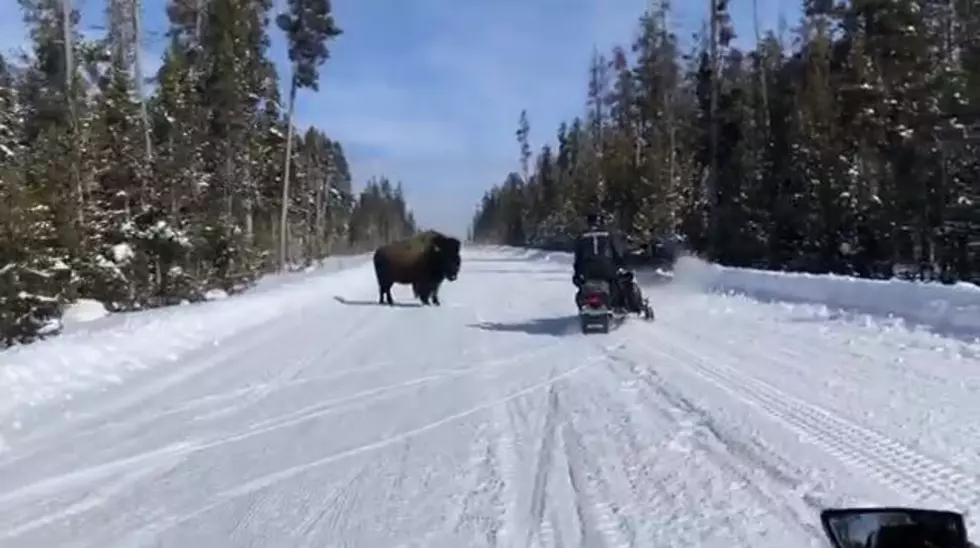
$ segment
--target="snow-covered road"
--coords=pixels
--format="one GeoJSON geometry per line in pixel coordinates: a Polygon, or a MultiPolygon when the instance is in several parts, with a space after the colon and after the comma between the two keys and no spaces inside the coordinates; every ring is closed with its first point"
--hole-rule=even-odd
{"type": "MultiPolygon", "coordinates": [[[[317,292],[277,289],[279,299],[304,299],[213,343],[182,353],[178,360],[127,375],[120,382],[11,412],[0,423],[10,449],[0,454],[0,547],[239,547],[414,546],[763,547],[824,546],[816,515],[823,506],[854,504],[913,504],[980,512],[980,344],[835,315],[820,306],[759,303],[748,298],[704,293],[677,283],[646,288],[659,316],[654,324],[634,321],[607,335],[580,335],[573,312],[568,264],[547,255],[486,248],[467,251],[459,281],[443,287],[441,308],[418,308],[403,285],[394,292],[403,307],[379,307],[370,266],[317,277],[317,292]]],[[[95,332],[92,341],[112,339],[109,334],[95,332]]],[[[230,300],[209,306],[238,306],[230,300]]]]}

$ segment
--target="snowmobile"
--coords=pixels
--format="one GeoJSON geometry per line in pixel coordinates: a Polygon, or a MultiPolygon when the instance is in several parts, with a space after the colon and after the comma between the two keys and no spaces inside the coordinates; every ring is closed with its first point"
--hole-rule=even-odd
{"type": "Polygon", "coordinates": [[[824,532],[834,548],[978,548],[968,541],[963,515],[957,512],[901,507],[871,507],[867,508],[852,508],[826,509],[821,512],[820,519],[824,532]]]}
{"type": "MultiPolygon", "coordinates": [[[[582,332],[587,333],[594,328],[606,334],[610,331],[613,322],[620,323],[631,313],[628,309],[622,306],[614,306],[611,302],[611,293],[608,282],[604,280],[587,280],[580,286],[576,295],[576,299],[582,332]]],[[[642,296],[640,289],[636,283],[633,272],[623,269],[617,273],[620,288],[633,292],[633,299],[640,303],[638,314],[646,320],[654,320],[654,312],[647,299],[642,296]]]]}

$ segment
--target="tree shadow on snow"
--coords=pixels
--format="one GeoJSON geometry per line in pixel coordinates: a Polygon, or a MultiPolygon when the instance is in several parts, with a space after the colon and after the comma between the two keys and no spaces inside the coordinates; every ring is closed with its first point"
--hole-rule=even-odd
{"type": "Polygon", "coordinates": [[[492,322],[484,322],[477,324],[470,324],[469,327],[490,331],[503,332],[519,332],[534,335],[561,336],[573,333],[579,330],[579,319],[577,315],[570,315],[566,316],[532,319],[527,321],[510,323],[492,322]]]}
{"type": "MultiPolygon", "coordinates": [[[[334,300],[342,304],[350,306],[370,306],[387,307],[390,305],[378,303],[376,300],[350,300],[340,296],[334,296],[334,300]]],[[[396,301],[393,306],[398,307],[410,308],[421,307],[421,303],[415,302],[398,302],[396,301]]]]}

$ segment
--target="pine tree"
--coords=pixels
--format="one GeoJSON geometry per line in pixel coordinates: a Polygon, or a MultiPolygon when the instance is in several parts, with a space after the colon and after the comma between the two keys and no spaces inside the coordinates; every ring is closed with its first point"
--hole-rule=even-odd
{"type": "Polygon", "coordinates": [[[298,90],[307,88],[318,91],[319,68],[329,57],[327,42],[339,36],[342,32],[335,24],[331,11],[330,0],[289,0],[290,14],[280,14],[276,19],[277,25],[286,35],[289,42],[289,57],[292,62],[292,72],[290,80],[287,119],[287,138],[282,196],[282,208],[280,226],[280,270],[284,269],[288,252],[288,238],[287,234],[290,190],[290,170],[292,158],[293,124],[295,101],[298,90]]]}
{"type": "MultiPolygon", "coordinates": [[[[209,290],[245,291],[261,274],[279,269],[279,225],[284,205],[297,213],[289,226],[293,246],[289,266],[302,267],[335,252],[360,252],[418,229],[399,185],[373,183],[356,196],[343,146],[315,127],[297,139],[295,154],[286,155],[288,120],[280,108],[279,77],[267,51],[271,0],[171,0],[167,7],[168,42],[153,94],[144,93],[139,45],[141,8],[139,0],[113,0],[106,11],[106,35],[84,41],[76,30],[78,13],[62,0],[20,0],[34,47],[29,59],[0,59],[0,345],[26,342],[57,333],[62,309],[77,299],[96,299],[112,310],[131,310],[203,299],[209,290]],[[283,160],[288,156],[293,186],[283,195],[283,160]]],[[[326,3],[296,2],[291,11],[305,22],[289,35],[297,68],[291,75],[296,88],[316,88],[316,67],[326,59],[325,41],[337,34],[326,3]]]]}
{"type": "Polygon", "coordinates": [[[753,28],[757,43],[750,52],[734,46],[735,33],[725,0],[710,0],[706,31],[688,55],[681,55],[670,25],[670,4],[663,0],[640,17],[632,67],[620,48],[613,48],[607,63],[598,51],[590,63],[585,113],[560,127],[555,147],[543,146],[519,193],[512,173],[483,197],[471,226],[473,241],[546,246],[566,245],[584,211],[600,203],[618,216],[618,227],[643,246],[663,240],[682,239],[692,251],[725,264],[890,278],[899,271],[915,278],[980,279],[980,113],[980,15],[965,2],[942,0],[884,2],[863,0],[841,3],[805,0],[796,43],[788,50],[775,33],[753,28]],[[547,238],[520,237],[547,233],[547,238]]]}

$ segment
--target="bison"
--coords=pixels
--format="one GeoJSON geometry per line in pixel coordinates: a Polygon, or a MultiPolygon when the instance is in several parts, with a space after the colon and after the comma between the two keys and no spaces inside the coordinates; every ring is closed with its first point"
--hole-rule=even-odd
{"type": "Polygon", "coordinates": [[[461,266],[460,249],[460,240],[435,231],[426,231],[409,239],[387,244],[378,248],[374,253],[373,262],[379,289],[379,304],[394,305],[390,288],[396,283],[412,285],[414,294],[425,305],[434,304],[439,306],[438,289],[444,280],[455,281],[461,266]]]}

